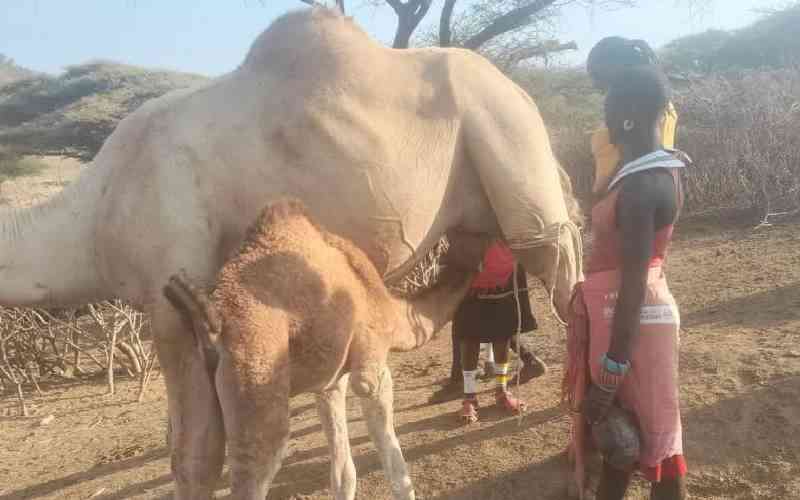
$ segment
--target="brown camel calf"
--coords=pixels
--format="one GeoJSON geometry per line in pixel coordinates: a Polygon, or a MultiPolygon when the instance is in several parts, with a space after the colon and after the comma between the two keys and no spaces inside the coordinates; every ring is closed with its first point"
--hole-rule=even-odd
{"type": "Polygon", "coordinates": [[[280,465],[289,438],[289,398],[304,392],[316,392],[319,412],[331,452],[331,481],[335,499],[352,499],[355,494],[355,472],[348,440],[345,403],[348,374],[352,390],[360,397],[370,436],[377,447],[395,499],[414,499],[413,488],[393,426],[392,379],[386,363],[389,350],[409,350],[421,346],[449,321],[468,288],[472,275],[462,269],[476,267],[487,239],[476,236],[459,239],[459,266],[451,265],[438,285],[410,302],[392,297],[371,261],[355,245],[323,230],[310,219],[300,202],[287,200],[269,205],[251,227],[239,252],[222,267],[210,297],[182,274],[173,276],[163,293],[192,326],[221,405],[230,460],[233,497],[238,499],[263,500],[280,465]]]}

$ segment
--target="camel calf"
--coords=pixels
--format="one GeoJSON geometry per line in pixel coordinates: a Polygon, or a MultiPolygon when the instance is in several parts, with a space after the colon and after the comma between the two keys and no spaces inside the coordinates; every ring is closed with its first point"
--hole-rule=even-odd
{"type": "MultiPolygon", "coordinates": [[[[213,293],[209,297],[184,275],[173,275],[163,293],[191,324],[221,405],[230,460],[233,498],[245,500],[263,500],[285,454],[289,435],[289,397],[306,392],[317,393],[318,410],[331,452],[331,481],[335,499],[354,499],[356,478],[348,440],[345,403],[348,374],[352,389],[360,398],[371,439],[377,447],[395,499],[414,499],[414,491],[393,426],[392,379],[386,363],[389,350],[411,350],[427,342],[451,317],[467,290],[473,274],[462,271],[445,272],[440,284],[409,302],[390,295],[380,276],[365,254],[349,242],[325,231],[312,221],[299,201],[285,200],[269,205],[249,229],[240,251],[219,272],[213,293]]],[[[486,241],[476,236],[468,243],[460,242],[459,248],[471,253],[476,268],[486,241]]]]}

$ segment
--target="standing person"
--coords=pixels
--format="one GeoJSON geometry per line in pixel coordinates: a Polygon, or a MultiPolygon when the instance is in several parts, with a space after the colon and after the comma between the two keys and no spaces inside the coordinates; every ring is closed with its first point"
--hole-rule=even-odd
{"type": "Polygon", "coordinates": [[[678,384],[679,313],[662,268],[683,198],[679,170],[686,165],[663,148],[661,125],[669,103],[666,79],[655,65],[624,68],[611,83],[605,101],[605,119],[611,142],[620,152],[620,162],[611,173],[592,210],[593,249],[584,282],[577,286],[568,331],[568,363],[564,382],[565,398],[574,410],[570,450],[577,488],[582,492],[585,485],[584,465],[586,453],[595,447],[604,457],[597,500],[623,500],[635,465],[652,484],[651,500],[682,500],[686,498],[686,466],[683,450],[678,384]],[[633,417],[626,423],[616,417],[623,409],[633,417]],[[617,438],[622,435],[635,436],[636,442],[617,438]],[[622,432],[603,433],[611,426],[622,432]]]}
{"type": "Polygon", "coordinates": [[[509,375],[509,354],[512,339],[516,334],[534,330],[537,326],[531,310],[528,296],[525,270],[516,262],[510,249],[499,240],[493,243],[484,254],[481,271],[474,279],[470,292],[456,311],[452,326],[454,339],[458,339],[457,345],[460,353],[460,365],[462,369],[464,398],[461,416],[466,423],[477,421],[477,368],[481,343],[491,343],[494,351],[494,374],[496,382],[495,398],[498,405],[513,413],[524,410],[524,404],[512,395],[508,389],[509,375]],[[516,295],[514,283],[516,278],[516,295]]]}
{"type": "MultiPolygon", "coordinates": [[[[656,55],[650,46],[643,40],[630,40],[622,37],[612,36],[600,40],[590,51],[587,61],[587,70],[596,88],[605,94],[615,77],[627,68],[646,66],[659,66],[656,55]]],[[[593,188],[593,193],[603,193],[613,173],[617,168],[621,160],[621,153],[618,147],[611,141],[608,128],[600,128],[593,133],[591,143],[592,153],[595,159],[595,178],[593,188]]],[[[659,123],[661,145],[668,150],[674,149],[677,120],[677,113],[672,102],[668,101],[666,109],[659,123]]]]}
{"type": "MultiPolygon", "coordinates": [[[[481,320],[481,328],[485,328],[490,332],[498,328],[506,328],[509,323],[514,322],[514,329],[510,344],[511,348],[520,358],[522,365],[519,373],[510,380],[511,385],[522,384],[547,373],[547,364],[520,341],[516,331],[517,311],[516,301],[513,296],[514,286],[510,283],[492,284],[497,290],[496,295],[507,294],[502,297],[506,302],[504,310],[511,315],[496,324],[495,316],[481,320]]],[[[458,398],[464,390],[463,368],[461,362],[461,334],[467,329],[462,322],[456,327],[455,319],[452,328],[452,361],[450,365],[450,378],[447,384],[431,396],[431,402],[439,403],[458,398]]],[[[523,333],[539,329],[530,306],[525,269],[520,265],[518,269],[518,282],[517,293],[522,311],[523,333]]],[[[497,376],[493,342],[481,342],[478,348],[486,347],[486,356],[483,377],[489,379],[497,376]]],[[[473,287],[470,304],[479,312],[481,302],[475,299],[481,292],[480,288],[473,287]]],[[[482,278],[476,278],[475,284],[486,284],[488,274],[482,278]]],[[[496,308],[487,307],[488,313],[494,315],[500,313],[496,308]]],[[[496,303],[498,299],[489,299],[486,305],[491,306],[496,303]]],[[[489,273],[488,267],[484,266],[484,272],[489,273]]],[[[482,378],[479,372],[475,377],[482,378]]],[[[478,327],[469,327],[472,331],[478,327]]]]}

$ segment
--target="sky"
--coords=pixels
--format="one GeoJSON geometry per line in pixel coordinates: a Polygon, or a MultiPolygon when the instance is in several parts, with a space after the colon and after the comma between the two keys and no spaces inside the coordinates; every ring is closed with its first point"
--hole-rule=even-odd
{"type": "MultiPolygon", "coordinates": [[[[12,58],[20,65],[38,71],[58,73],[66,66],[94,59],[104,59],[153,68],[165,68],[214,76],[230,71],[240,63],[254,38],[276,17],[289,10],[304,6],[299,0],[0,0],[0,53],[12,58]]],[[[713,28],[734,29],[750,23],[759,16],[753,10],[780,3],[775,0],[638,0],[639,7],[609,12],[599,8],[585,7],[593,0],[582,0],[583,5],[570,5],[557,21],[558,36],[563,41],[577,41],[580,50],[563,59],[567,64],[581,64],[592,45],[603,36],[617,35],[645,39],[656,48],[677,37],[713,28]],[[690,3],[703,4],[702,10],[694,11],[686,6],[690,3]]],[[[391,42],[396,22],[393,11],[387,7],[370,7],[367,0],[347,0],[348,12],[371,34],[386,43],[391,42]]],[[[426,23],[433,23],[441,0],[434,3],[426,23]]],[[[458,5],[468,5],[471,0],[461,0],[458,5]]]]}

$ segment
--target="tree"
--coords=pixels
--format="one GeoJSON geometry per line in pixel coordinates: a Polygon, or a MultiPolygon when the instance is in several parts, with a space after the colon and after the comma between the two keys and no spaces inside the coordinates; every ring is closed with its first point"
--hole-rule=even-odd
{"type": "Polygon", "coordinates": [[[731,32],[720,30],[709,30],[704,32],[679,38],[670,42],[660,50],[659,58],[668,72],[691,73],[699,72],[704,73],[710,72],[714,64],[714,56],[733,36],[731,32]]]}
{"type": "MultiPolygon", "coordinates": [[[[553,21],[563,7],[573,4],[585,3],[587,0],[480,0],[458,4],[458,0],[444,0],[439,11],[437,27],[421,34],[420,39],[425,45],[456,46],[481,52],[503,67],[512,67],[523,61],[533,58],[545,58],[559,52],[578,49],[574,42],[561,42],[553,38],[553,21]]],[[[390,6],[397,17],[397,26],[392,44],[393,48],[408,48],[411,44],[411,39],[432,9],[433,0],[369,0],[368,4],[377,7],[390,6]]],[[[602,8],[612,6],[632,6],[635,0],[590,0],[593,6],[602,8]]],[[[323,5],[319,0],[300,0],[306,4],[323,5]]],[[[343,0],[339,0],[340,8],[344,9],[343,0]]]]}

